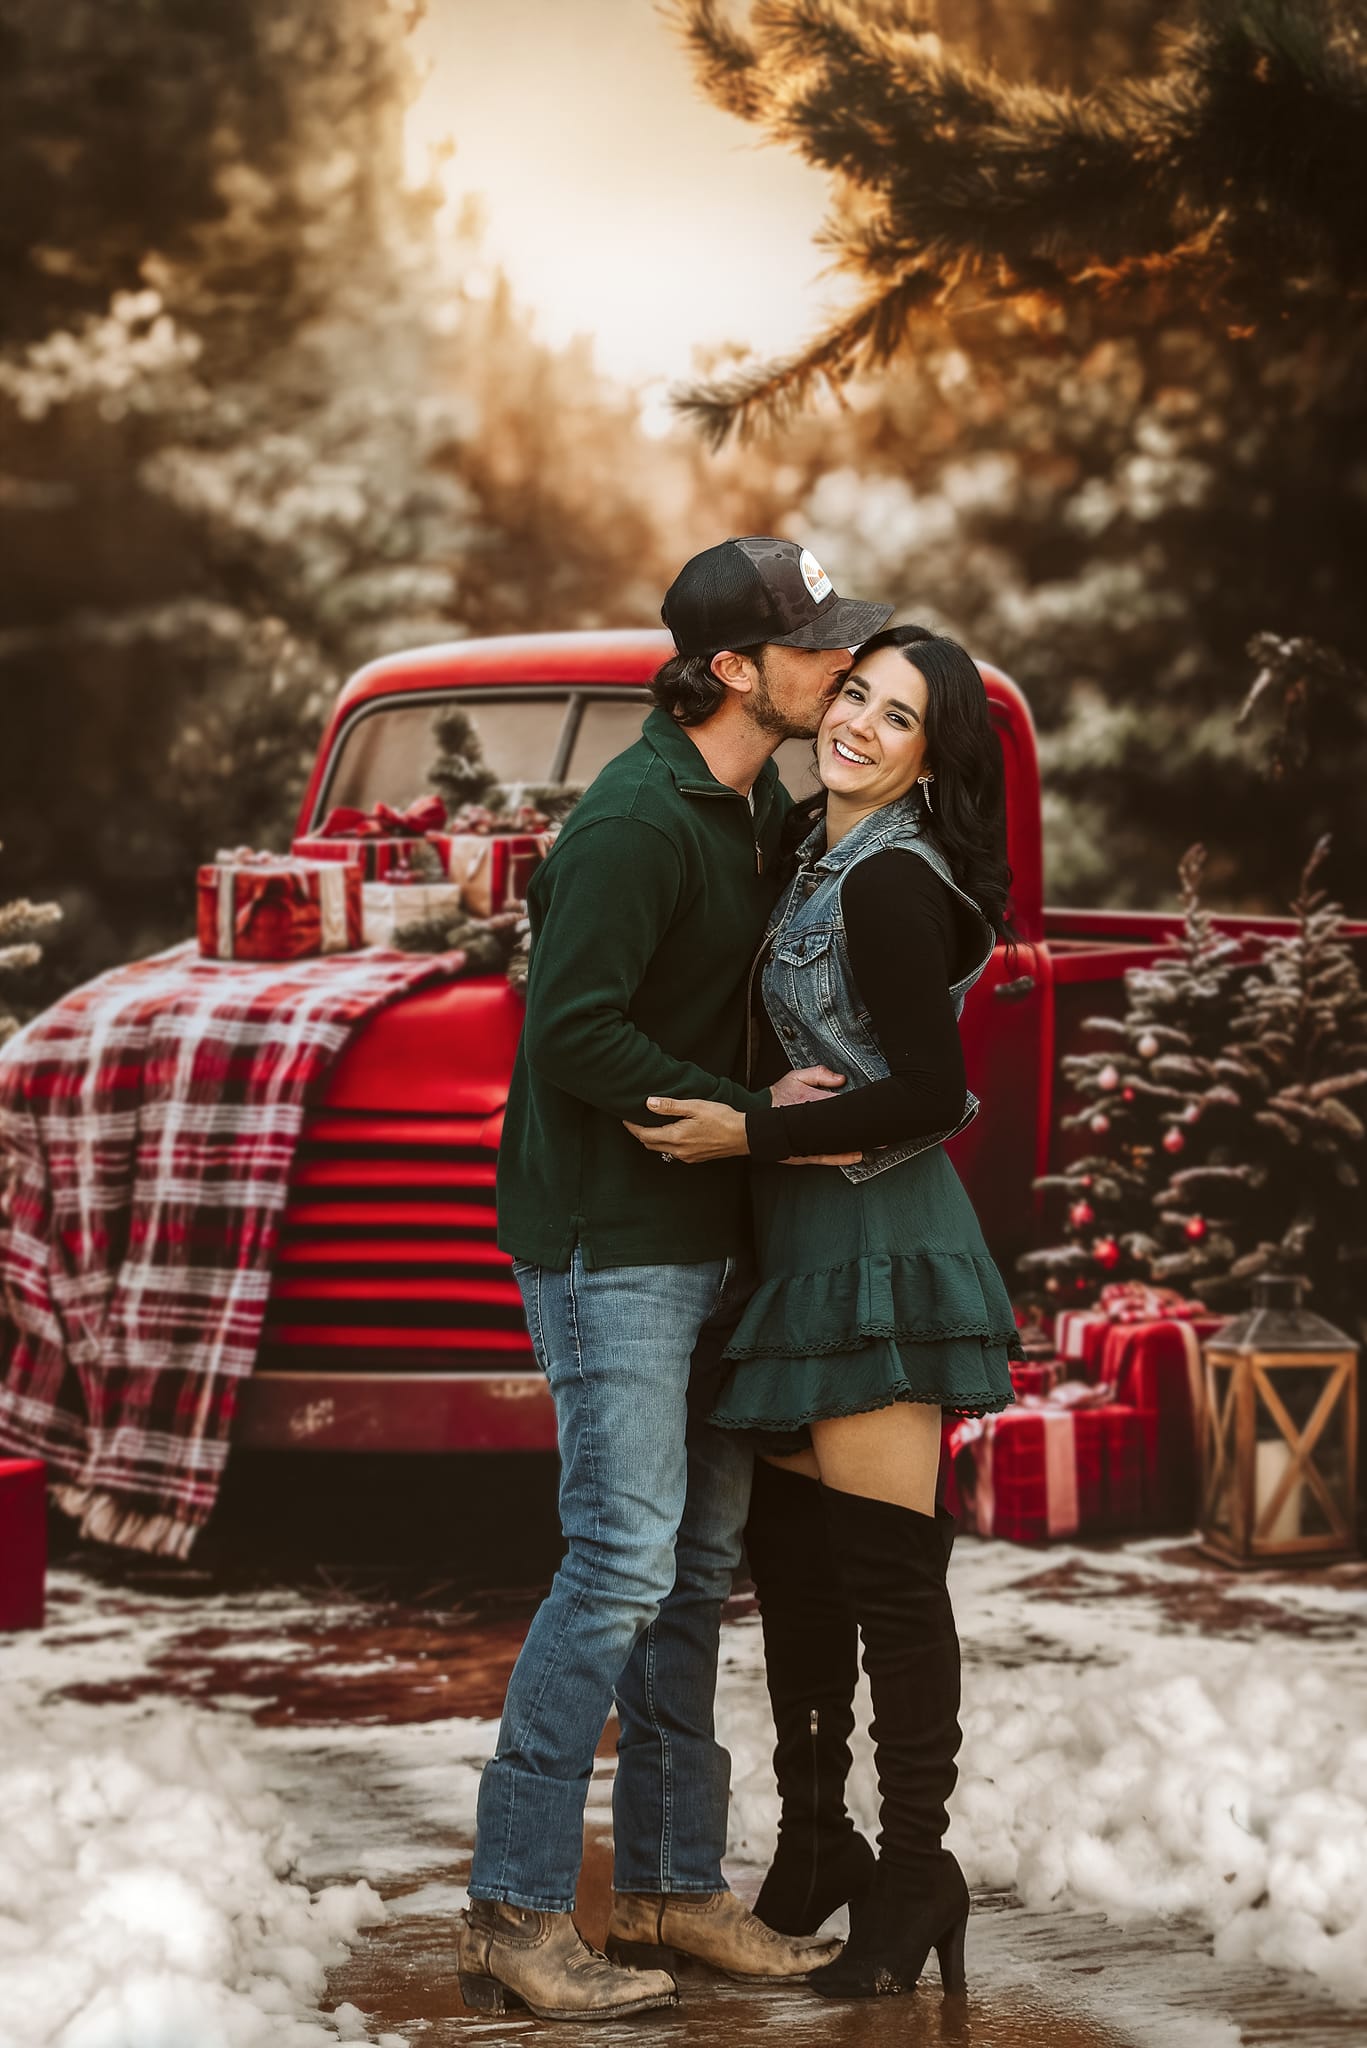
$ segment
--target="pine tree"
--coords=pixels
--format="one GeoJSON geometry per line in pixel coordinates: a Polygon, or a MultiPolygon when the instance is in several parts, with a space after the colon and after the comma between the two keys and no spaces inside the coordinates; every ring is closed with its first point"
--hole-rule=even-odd
{"type": "Polygon", "coordinates": [[[0,904],[0,1045],[18,1029],[22,1020],[11,1009],[3,990],[11,977],[26,972],[38,964],[42,954],[40,940],[60,922],[61,910],[53,903],[36,904],[24,898],[0,904]]]}
{"type": "Polygon", "coordinates": [[[1186,1149],[1189,1125],[1230,1092],[1219,1067],[1239,990],[1241,943],[1218,932],[1199,898],[1206,849],[1191,847],[1178,868],[1184,922],[1175,955],[1126,972],[1124,1015],[1088,1019],[1083,1029],[1105,1043],[1098,1050],[1064,1058],[1062,1072],[1082,1106],[1060,1120],[1061,1130],[1084,1130],[1106,1142],[1035,1185],[1065,1200],[1065,1242],[1026,1254],[1019,1262],[1022,1272],[1042,1278],[1049,1295],[1093,1293],[1104,1281],[1152,1277],[1161,1249],[1154,1222],[1155,1199],[1169,1180],[1169,1160],[1186,1149]]]}
{"type": "Polygon", "coordinates": [[[1367,1121],[1367,996],[1357,958],[1342,934],[1342,911],[1315,883],[1329,848],[1321,839],[1303,872],[1293,909],[1295,934],[1269,940],[1260,967],[1243,976],[1224,1045],[1214,1063],[1189,1136],[1200,1156],[1171,1174],[1156,1199],[1160,1248],[1151,1265],[1154,1279],[1179,1283],[1217,1307],[1236,1308],[1246,1300],[1251,1279],[1263,1272],[1297,1272],[1310,1280],[1315,1308],[1333,1321],[1360,1326],[1367,1322],[1367,1121]]]}
{"type": "Polygon", "coordinates": [[[463,804],[483,804],[497,789],[497,779],[487,764],[475,722],[470,713],[458,704],[450,704],[435,712],[432,723],[433,736],[437,751],[428,773],[431,786],[444,800],[450,813],[455,813],[463,804]]]}

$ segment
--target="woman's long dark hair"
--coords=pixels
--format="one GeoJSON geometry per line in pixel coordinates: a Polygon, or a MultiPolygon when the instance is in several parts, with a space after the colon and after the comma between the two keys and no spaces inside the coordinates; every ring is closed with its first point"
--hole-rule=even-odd
{"type": "MultiPolygon", "coordinates": [[[[979,905],[1000,940],[1017,941],[1008,906],[1012,876],[1006,857],[1004,776],[1001,746],[991,718],[984,681],[972,659],[958,643],[919,625],[889,627],[869,638],[855,652],[853,666],[884,647],[894,647],[925,677],[927,688],[925,728],[933,807],[923,813],[923,828],[942,853],[957,884],[979,905]]],[[[810,819],[825,800],[802,807],[810,819]]]]}
{"type": "Polygon", "coordinates": [[[1006,857],[1004,772],[1000,739],[992,722],[984,680],[968,653],[957,642],[918,625],[901,625],[883,630],[857,648],[853,665],[884,647],[896,647],[924,677],[928,688],[925,727],[932,807],[923,818],[923,826],[943,853],[957,884],[979,905],[999,938],[1016,939],[1008,908],[1012,875],[1006,857]]]}

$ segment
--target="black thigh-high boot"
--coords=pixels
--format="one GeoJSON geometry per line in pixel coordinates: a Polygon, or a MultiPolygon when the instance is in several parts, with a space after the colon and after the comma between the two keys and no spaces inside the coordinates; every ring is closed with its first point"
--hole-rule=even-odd
{"type": "Polygon", "coordinates": [[[863,1896],[876,1867],[873,1850],[845,1812],[844,1793],[851,1760],[848,1744],[854,1724],[853,1698],[858,1676],[858,1640],[855,1620],[829,1548],[819,1481],[758,1461],[745,1544],[760,1606],[768,1687],[777,1734],[774,1763],[781,1804],[777,1852],[754,1906],[757,1916],[778,1932],[812,1934],[836,1908],[863,1896]]]}
{"type": "Polygon", "coordinates": [[[970,1896],[958,1862],[942,1845],[959,1744],[960,1653],[946,1576],[952,1520],[942,1508],[936,1516],[822,1487],[828,1527],[861,1632],[874,1709],[872,1729],[882,1806],[879,1861],[872,1885],[852,1915],[850,1939],[838,1960],[812,1974],[811,1989],[831,1998],[912,1992],[932,1947],[937,1951],[943,1988],[954,1993],[964,1989],[963,1948],[970,1896]]]}

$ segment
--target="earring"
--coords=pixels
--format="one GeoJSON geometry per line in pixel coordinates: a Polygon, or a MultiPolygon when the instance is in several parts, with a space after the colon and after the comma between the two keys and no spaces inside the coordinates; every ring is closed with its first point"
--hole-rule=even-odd
{"type": "Polygon", "coordinates": [[[928,786],[934,779],[933,773],[926,773],[917,778],[918,785],[922,788],[926,808],[933,813],[930,791],[928,786]]]}

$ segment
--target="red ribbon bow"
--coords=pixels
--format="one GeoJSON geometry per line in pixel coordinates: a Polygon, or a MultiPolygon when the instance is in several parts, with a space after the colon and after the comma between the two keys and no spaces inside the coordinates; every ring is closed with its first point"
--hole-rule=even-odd
{"type": "Polygon", "coordinates": [[[347,806],[333,807],[315,836],[327,838],[365,838],[424,837],[443,828],[447,820],[447,807],[439,796],[433,794],[420,797],[402,811],[382,802],[376,804],[370,812],[347,806]]]}

